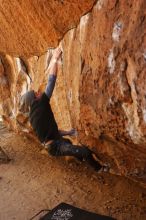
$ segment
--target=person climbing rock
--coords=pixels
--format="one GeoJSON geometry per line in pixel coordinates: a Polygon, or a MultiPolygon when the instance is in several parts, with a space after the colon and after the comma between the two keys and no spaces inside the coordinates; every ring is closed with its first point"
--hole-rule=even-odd
{"type": "Polygon", "coordinates": [[[88,147],[84,146],[73,145],[71,141],[63,136],[69,135],[71,136],[75,135],[76,131],[74,128],[68,131],[59,130],[53,113],[51,108],[50,101],[55,85],[58,70],[57,65],[58,67],[58,61],[61,57],[62,52],[60,48],[56,48],[54,52],[49,66],[46,71],[49,75],[48,82],[45,91],[41,94],[32,90],[24,94],[21,98],[21,102],[20,110],[24,112],[29,111],[29,117],[30,123],[38,138],[40,142],[44,144],[47,149],[49,154],[53,156],[72,156],[76,157],[79,161],[86,161],[97,171],[101,170],[102,166],[94,157],[93,154],[94,154],[88,147]]]}

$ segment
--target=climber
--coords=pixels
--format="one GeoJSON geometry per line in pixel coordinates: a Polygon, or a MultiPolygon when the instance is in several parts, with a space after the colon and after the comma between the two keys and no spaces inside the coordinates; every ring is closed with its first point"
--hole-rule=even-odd
{"type": "Polygon", "coordinates": [[[102,166],[94,159],[93,152],[89,148],[85,146],[81,146],[73,145],[69,139],[62,137],[68,135],[73,136],[76,132],[74,128],[68,131],[59,130],[52,111],[50,104],[50,99],[52,95],[56,80],[57,76],[57,72],[58,60],[60,59],[62,52],[60,48],[56,48],[54,52],[49,66],[46,71],[49,75],[48,83],[45,90],[42,94],[38,93],[33,90],[26,92],[21,98],[21,111],[26,112],[29,110],[29,119],[32,127],[41,143],[47,148],[48,153],[54,156],[73,156],[77,158],[77,159],[81,161],[85,160],[93,167],[94,167],[96,171],[102,170],[102,166]]]}

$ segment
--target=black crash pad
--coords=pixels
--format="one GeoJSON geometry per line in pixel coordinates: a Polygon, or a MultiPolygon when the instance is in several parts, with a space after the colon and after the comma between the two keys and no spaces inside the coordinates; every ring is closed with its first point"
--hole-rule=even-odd
{"type": "Polygon", "coordinates": [[[42,220],[114,220],[114,219],[110,217],[97,214],[90,212],[84,210],[73,206],[65,203],[61,203],[53,209],[48,213],[44,215],[44,216],[39,219],[42,220]]]}

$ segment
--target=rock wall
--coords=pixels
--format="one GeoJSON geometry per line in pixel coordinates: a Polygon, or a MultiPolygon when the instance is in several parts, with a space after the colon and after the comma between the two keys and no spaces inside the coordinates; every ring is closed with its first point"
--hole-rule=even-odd
{"type": "MultiPolygon", "coordinates": [[[[78,136],[75,142],[82,144],[86,144],[91,148],[98,153],[99,157],[103,163],[108,162],[114,171],[118,174],[127,176],[144,183],[146,182],[146,79],[146,37],[145,33],[146,19],[146,4],[145,0],[124,0],[120,1],[116,0],[98,0],[91,11],[85,15],[81,17],[79,24],[67,32],[60,43],[63,49],[63,63],[59,69],[57,84],[51,101],[56,119],[61,129],[67,129],[74,126],[78,131],[78,136]]],[[[47,81],[47,77],[45,71],[51,56],[52,51],[50,48],[44,55],[25,58],[13,57],[9,55],[2,55],[0,66],[0,101],[1,99],[0,113],[9,126],[11,125],[15,130],[29,133],[29,125],[25,117],[18,113],[18,107],[19,97],[26,91],[31,88],[37,90],[43,91],[47,81]]]]}
{"type": "Polygon", "coordinates": [[[59,40],[63,37],[67,30],[74,27],[79,22],[79,18],[93,7],[94,0],[38,0],[39,1],[33,0],[2,0],[0,3],[0,19],[1,23],[0,28],[0,51],[6,54],[26,56],[29,57],[33,55],[39,55],[47,50],[48,47],[52,47],[57,46],[59,40]]]}

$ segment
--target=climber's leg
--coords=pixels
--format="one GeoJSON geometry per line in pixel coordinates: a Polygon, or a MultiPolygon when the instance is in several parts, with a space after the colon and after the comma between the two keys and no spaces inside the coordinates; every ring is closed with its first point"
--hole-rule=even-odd
{"type": "Polygon", "coordinates": [[[73,156],[80,160],[84,160],[88,162],[92,167],[98,171],[103,167],[99,164],[99,162],[95,160],[92,154],[93,152],[86,147],[87,146],[83,146],[81,147],[76,145],[72,145],[71,141],[67,139],[60,139],[62,140],[57,140],[52,143],[48,146],[48,150],[51,155],[56,156],[73,156]]]}

